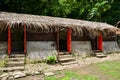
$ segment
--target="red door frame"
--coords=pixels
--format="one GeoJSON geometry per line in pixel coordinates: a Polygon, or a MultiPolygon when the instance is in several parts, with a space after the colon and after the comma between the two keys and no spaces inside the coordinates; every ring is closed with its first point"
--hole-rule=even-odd
{"type": "Polygon", "coordinates": [[[102,44],[103,40],[102,35],[101,33],[98,37],[98,50],[101,50],[102,52],[103,48],[103,42],[102,44]]]}
{"type": "Polygon", "coordinates": [[[67,30],[67,51],[70,52],[71,52],[71,29],[69,27],[67,30]]]}
{"type": "Polygon", "coordinates": [[[24,24],[24,54],[26,54],[26,24],[24,24]]]}
{"type": "MultiPolygon", "coordinates": [[[[11,53],[11,29],[9,24],[8,26],[8,55],[12,54],[11,53]]],[[[26,54],[26,25],[24,23],[24,54],[26,54]]]]}
{"type": "Polygon", "coordinates": [[[11,53],[11,32],[10,23],[8,26],[8,55],[12,54],[11,53]]]}

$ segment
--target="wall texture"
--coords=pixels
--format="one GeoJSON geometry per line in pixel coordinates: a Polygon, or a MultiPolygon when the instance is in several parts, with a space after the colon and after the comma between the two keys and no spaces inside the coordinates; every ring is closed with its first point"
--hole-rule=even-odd
{"type": "Polygon", "coordinates": [[[105,53],[116,52],[120,52],[120,49],[117,43],[118,42],[112,41],[104,41],[103,44],[103,49],[105,53]]]}
{"type": "Polygon", "coordinates": [[[71,44],[72,50],[72,52],[76,54],[77,55],[83,56],[88,54],[92,53],[91,42],[89,41],[72,41],[72,46],[71,44]]]}
{"type": "Polygon", "coordinates": [[[57,54],[56,45],[56,43],[52,41],[27,41],[27,52],[30,59],[44,59],[48,56],[57,54]]]}
{"type": "Polygon", "coordinates": [[[4,58],[6,54],[7,50],[7,42],[5,42],[1,41],[0,44],[0,58],[4,58]]]}

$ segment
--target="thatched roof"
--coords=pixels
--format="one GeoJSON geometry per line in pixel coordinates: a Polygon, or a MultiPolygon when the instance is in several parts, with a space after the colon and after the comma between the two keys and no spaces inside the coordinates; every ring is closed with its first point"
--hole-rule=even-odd
{"type": "Polygon", "coordinates": [[[31,15],[25,14],[10,13],[4,12],[0,12],[0,28],[1,32],[7,29],[8,25],[10,25],[12,29],[16,29],[14,28],[19,27],[25,26],[23,25],[25,24],[27,28],[27,31],[41,32],[45,32],[47,33],[51,32],[55,32],[59,29],[64,29],[71,28],[72,32],[73,35],[77,35],[81,37],[85,35],[87,35],[91,38],[93,38],[98,35],[98,32],[102,32],[103,36],[106,37],[114,36],[119,29],[111,25],[104,23],[97,22],[93,22],[82,20],[71,19],[65,18],[52,17],[46,16],[31,15]]]}

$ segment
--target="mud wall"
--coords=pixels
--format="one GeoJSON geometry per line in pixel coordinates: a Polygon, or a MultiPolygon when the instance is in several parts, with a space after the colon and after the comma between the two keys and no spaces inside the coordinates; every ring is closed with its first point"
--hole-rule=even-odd
{"type": "Polygon", "coordinates": [[[82,56],[88,55],[88,54],[92,53],[91,42],[89,41],[72,41],[72,46],[71,44],[72,50],[72,52],[77,55],[82,56]]]}
{"type": "Polygon", "coordinates": [[[3,41],[0,41],[0,58],[4,58],[7,52],[7,42],[3,41]]]}
{"type": "Polygon", "coordinates": [[[104,41],[103,44],[103,51],[106,53],[116,52],[120,52],[120,49],[116,41],[104,41]]]}
{"type": "Polygon", "coordinates": [[[57,44],[53,41],[27,41],[27,49],[28,57],[31,59],[43,59],[47,58],[47,56],[53,55],[57,54],[56,45],[57,44]]]}

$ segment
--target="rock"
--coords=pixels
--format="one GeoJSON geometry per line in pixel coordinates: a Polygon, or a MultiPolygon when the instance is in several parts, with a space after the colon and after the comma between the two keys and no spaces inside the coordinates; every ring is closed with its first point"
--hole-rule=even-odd
{"type": "Polygon", "coordinates": [[[14,78],[15,77],[11,76],[7,79],[10,80],[14,80],[14,78]]]}
{"type": "Polygon", "coordinates": [[[53,76],[55,74],[52,72],[47,72],[43,74],[46,76],[53,76]]]}
{"type": "Polygon", "coordinates": [[[32,74],[32,72],[28,71],[24,71],[24,72],[26,75],[27,76],[33,75],[32,74]]]}
{"type": "Polygon", "coordinates": [[[34,73],[35,75],[39,75],[41,73],[39,71],[35,71],[34,73]]]}
{"type": "Polygon", "coordinates": [[[42,70],[44,69],[40,68],[37,70],[41,73],[44,71],[42,70]]]}
{"type": "Polygon", "coordinates": [[[13,73],[13,75],[15,79],[19,78],[26,77],[26,74],[22,72],[17,72],[13,73]]]}
{"type": "Polygon", "coordinates": [[[5,77],[9,75],[9,73],[5,73],[1,75],[0,78],[5,77]]]}
{"type": "Polygon", "coordinates": [[[7,78],[9,77],[2,77],[1,80],[9,80],[7,78]]]}
{"type": "Polygon", "coordinates": [[[7,80],[8,76],[9,78],[9,73],[5,73],[0,76],[0,80],[7,80]]]}
{"type": "Polygon", "coordinates": [[[42,78],[37,78],[39,79],[35,79],[38,80],[45,80],[42,78]]]}

